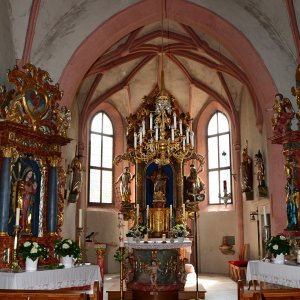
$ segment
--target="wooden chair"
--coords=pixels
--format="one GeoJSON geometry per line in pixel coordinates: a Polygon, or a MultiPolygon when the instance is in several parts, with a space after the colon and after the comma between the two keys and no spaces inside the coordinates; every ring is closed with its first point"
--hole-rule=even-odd
{"type": "Polygon", "coordinates": [[[229,274],[232,279],[237,282],[239,280],[240,280],[245,277],[248,261],[249,244],[244,244],[241,248],[239,254],[239,260],[232,260],[228,262],[229,266],[229,274]]]}

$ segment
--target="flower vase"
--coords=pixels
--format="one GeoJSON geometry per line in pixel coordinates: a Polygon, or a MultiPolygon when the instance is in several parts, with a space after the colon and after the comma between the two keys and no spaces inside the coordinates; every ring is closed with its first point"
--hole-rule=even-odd
{"type": "Polygon", "coordinates": [[[35,260],[34,261],[28,257],[26,257],[25,266],[25,268],[26,272],[30,272],[37,271],[38,258],[35,260]]]}
{"type": "Polygon", "coordinates": [[[282,252],[281,254],[277,254],[274,260],[274,263],[279,264],[284,264],[284,255],[282,252]]]}
{"type": "Polygon", "coordinates": [[[183,243],[185,238],[186,237],[179,237],[177,238],[179,243],[183,243]]]}
{"type": "Polygon", "coordinates": [[[134,239],[133,237],[127,237],[128,244],[129,243],[133,243],[134,239]]]}
{"type": "Polygon", "coordinates": [[[72,268],[74,265],[73,260],[73,256],[66,255],[68,256],[63,256],[62,259],[62,264],[63,264],[65,268],[72,268]]]}

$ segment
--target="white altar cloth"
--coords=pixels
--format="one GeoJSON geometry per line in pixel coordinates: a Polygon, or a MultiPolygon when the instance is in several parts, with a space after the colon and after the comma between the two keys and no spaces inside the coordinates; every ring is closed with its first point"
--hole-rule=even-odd
{"type": "Polygon", "coordinates": [[[248,282],[252,280],[256,280],[285,286],[295,288],[300,288],[300,266],[296,265],[288,264],[276,264],[271,262],[255,261],[249,261],[247,267],[246,278],[248,282]]]}
{"type": "Polygon", "coordinates": [[[173,243],[171,243],[169,239],[164,244],[161,239],[152,239],[147,242],[146,244],[144,241],[136,242],[135,241],[130,243],[130,242],[125,241],[125,245],[129,248],[138,249],[144,249],[148,250],[155,249],[162,249],[160,250],[169,249],[174,249],[187,247],[191,247],[192,245],[192,241],[186,238],[183,242],[179,242],[175,239],[173,243]]]}
{"type": "Polygon", "coordinates": [[[44,270],[40,270],[33,272],[21,272],[17,273],[7,272],[0,271],[0,289],[19,289],[30,290],[34,289],[39,290],[51,290],[63,288],[76,287],[90,285],[92,290],[94,281],[99,281],[100,286],[101,284],[100,266],[96,265],[85,265],[66,269],[44,270]]]}

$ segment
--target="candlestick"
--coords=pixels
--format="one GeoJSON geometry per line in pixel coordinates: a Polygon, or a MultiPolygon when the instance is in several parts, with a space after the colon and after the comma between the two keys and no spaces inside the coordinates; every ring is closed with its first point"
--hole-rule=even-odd
{"type": "Polygon", "coordinates": [[[181,136],[182,134],[182,121],[180,118],[179,123],[179,132],[181,136]]]}
{"type": "Polygon", "coordinates": [[[150,130],[154,129],[153,128],[153,115],[151,112],[149,116],[150,126],[150,130]]]}
{"type": "Polygon", "coordinates": [[[21,268],[18,263],[17,252],[18,237],[19,233],[20,227],[19,225],[15,225],[14,228],[14,242],[13,255],[13,259],[11,264],[10,269],[12,272],[20,272],[21,270],[21,268]]]}
{"type": "MultiPolygon", "coordinates": [[[[82,239],[83,227],[81,226],[80,228],[80,225],[77,229],[77,243],[80,249],[80,252],[78,258],[76,260],[76,265],[82,265],[85,259],[83,256],[83,252],[82,239]]],[[[82,211],[81,214],[82,216],[82,211]]]]}
{"type": "Polygon", "coordinates": [[[173,120],[174,124],[173,122],[174,128],[175,130],[177,127],[177,126],[176,122],[177,124],[176,119],[176,114],[174,111],[173,116],[173,120]]]}
{"type": "Polygon", "coordinates": [[[185,205],[183,202],[182,206],[183,218],[184,223],[185,221],[185,205]]]}
{"type": "Polygon", "coordinates": [[[82,225],[83,217],[83,213],[82,215],[83,212],[81,208],[79,210],[79,218],[78,227],[80,228],[84,227],[82,225]]]}
{"type": "Polygon", "coordinates": [[[264,222],[264,226],[268,226],[266,213],[265,206],[263,206],[263,212],[264,222]]]}
{"type": "Polygon", "coordinates": [[[19,226],[20,214],[20,209],[18,206],[16,209],[16,216],[15,225],[18,226],[19,226]]]}
{"type": "Polygon", "coordinates": [[[172,203],[170,206],[170,230],[172,227],[172,203]]]}
{"type": "Polygon", "coordinates": [[[162,234],[162,242],[165,243],[166,241],[166,234],[162,234]]]}
{"type": "Polygon", "coordinates": [[[225,179],[223,182],[223,186],[224,194],[227,194],[227,183],[225,179]]]}
{"type": "Polygon", "coordinates": [[[134,132],[134,148],[137,148],[137,134],[138,133],[134,132]]]}

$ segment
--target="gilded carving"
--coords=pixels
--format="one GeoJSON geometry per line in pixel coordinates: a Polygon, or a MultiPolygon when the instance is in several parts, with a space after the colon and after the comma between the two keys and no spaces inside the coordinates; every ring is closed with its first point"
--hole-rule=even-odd
{"type": "Polygon", "coordinates": [[[61,158],[56,156],[52,156],[54,157],[50,157],[49,160],[49,165],[52,167],[58,167],[59,164],[61,160],[61,158]]]}
{"type": "Polygon", "coordinates": [[[1,149],[3,153],[3,157],[8,158],[12,158],[17,155],[17,153],[16,148],[12,147],[1,147],[1,149]]]}

